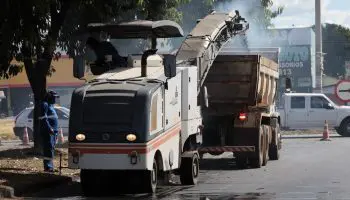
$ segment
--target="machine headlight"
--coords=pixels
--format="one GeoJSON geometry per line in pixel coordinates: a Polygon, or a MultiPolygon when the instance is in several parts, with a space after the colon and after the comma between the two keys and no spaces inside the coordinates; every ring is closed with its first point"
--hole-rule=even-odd
{"type": "Polygon", "coordinates": [[[82,141],[86,139],[84,138],[86,138],[84,134],[77,134],[76,137],[77,142],[78,141],[82,141]]]}
{"type": "Polygon", "coordinates": [[[136,136],[135,134],[128,134],[126,137],[126,139],[130,142],[131,142],[135,141],[137,137],[136,136]]]}

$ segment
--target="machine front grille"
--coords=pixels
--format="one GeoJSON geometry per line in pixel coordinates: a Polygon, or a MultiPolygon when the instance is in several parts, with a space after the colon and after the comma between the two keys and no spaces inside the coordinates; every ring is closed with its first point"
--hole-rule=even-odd
{"type": "Polygon", "coordinates": [[[114,93],[116,94],[105,96],[107,95],[87,95],[84,100],[83,117],[83,123],[92,125],[93,124],[99,124],[112,125],[117,126],[116,125],[124,127],[130,127],[132,122],[133,114],[133,107],[134,93],[114,93]]]}

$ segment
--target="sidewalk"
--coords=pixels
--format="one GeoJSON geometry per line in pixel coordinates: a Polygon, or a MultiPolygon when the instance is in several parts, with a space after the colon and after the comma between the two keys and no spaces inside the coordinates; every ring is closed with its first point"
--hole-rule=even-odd
{"type": "MultiPolygon", "coordinates": [[[[60,184],[66,184],[72,181],[72,177],[78,175],[79,171],[67,169],[62,169],[62,175],[59,175],[58,171],[59,163],[59,156],[55,156],[54,164],[57,171],[53,174],[43,172],[43,167],[42,160],[32,155],[33,149],[32,150],[33,143],[30,143],[30,146],[23,146],[19,140],[12,140],[10,141],[3,141],[0,147],[0,198],[14,198],[15,196],[19,197],[25,194],[32,193],[60,184]]],[[[67,148],[62,148],[63,155],[62,156],[62,165],[67,167],[67,161],[68,157],[67,152],[67,148]]]]}

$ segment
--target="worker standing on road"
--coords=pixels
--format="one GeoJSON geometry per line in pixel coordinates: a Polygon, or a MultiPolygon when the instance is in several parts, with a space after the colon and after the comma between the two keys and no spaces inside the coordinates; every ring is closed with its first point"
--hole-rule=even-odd
{"type": "Polygon", "coordinates": [[[54,105],[58,96],[56,92],[52,91],[48,91],[43,101],[42,100],[41,111],[41,116],[39,117],[40,123],[40,131],[43,143],[43,151],[44,157],[43,161],[44,167],[44,171],[49,172],[54,172],[53,160],[54,158],[56,140],[58,132],[58,117],[56,112],[54,108],[54,105]]]}

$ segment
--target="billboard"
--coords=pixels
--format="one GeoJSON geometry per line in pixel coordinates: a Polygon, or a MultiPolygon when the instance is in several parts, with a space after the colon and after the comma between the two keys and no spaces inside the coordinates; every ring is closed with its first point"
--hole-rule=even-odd
{"type": "Polygon", "coordinates": [[[292,76],[301,77],[310,76],[311,74],[311,55],[310,46],[308,45],[292,45],[294,46],[289,46],[281,47],[280,50],[279,58],[280,70],[280,75],[283,76],[292,76]]]}

